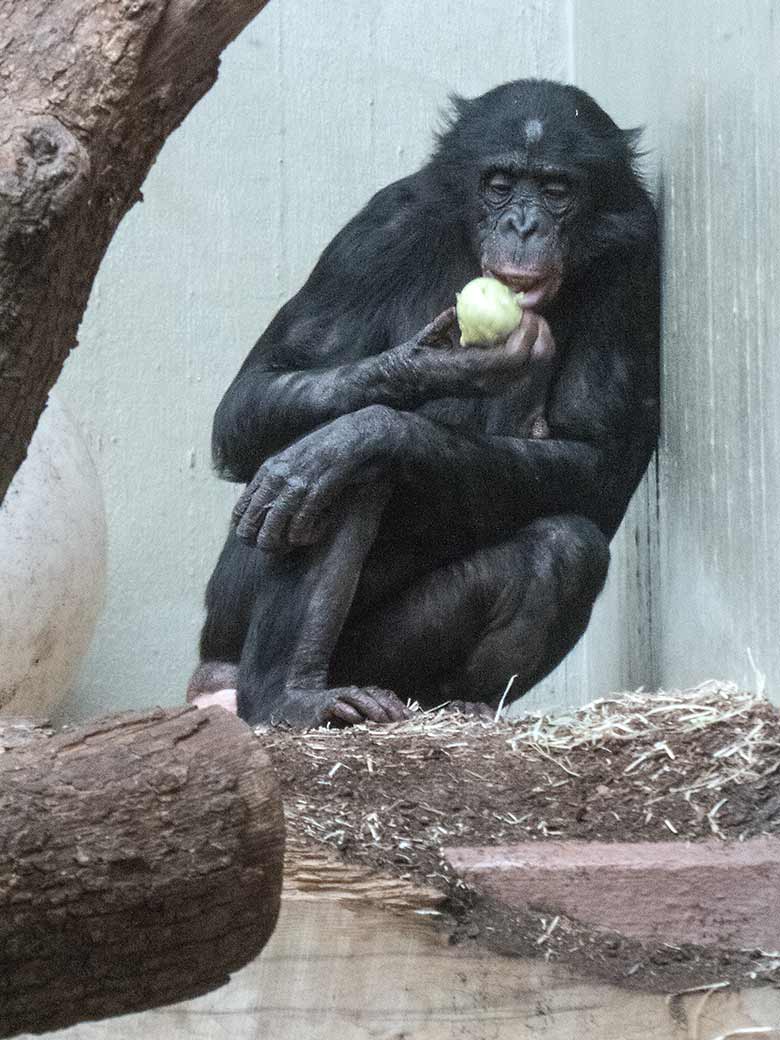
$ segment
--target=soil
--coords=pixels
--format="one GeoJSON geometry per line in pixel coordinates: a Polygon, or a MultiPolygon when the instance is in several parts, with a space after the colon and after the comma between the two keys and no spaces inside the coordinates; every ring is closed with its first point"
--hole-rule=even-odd
{"type": "Polygon", "coordinates": [[[327,846],[344,859],[439,890],[446,896],[439,921],[452,942],[478,942],[501,952],[568,962],[576,970],[636,989],[671,992],[721,982],[743,985],[780,981],[780,953],[641,942],[534,909],[516,913],[468,888],[442,859],[442,848],[497,845],[551,838],[607,841],[734,840],[780,831],[780,714],[767,702],[720,683],[681,694],[635,694],[601,701],[569,717],[530,716],[516,721],[488,723],[449,712],[421,713],[406,723],[295,733],[277,730],[258,733],[272,755],[285,799],[289,834],[308,843],[327,846]]]}

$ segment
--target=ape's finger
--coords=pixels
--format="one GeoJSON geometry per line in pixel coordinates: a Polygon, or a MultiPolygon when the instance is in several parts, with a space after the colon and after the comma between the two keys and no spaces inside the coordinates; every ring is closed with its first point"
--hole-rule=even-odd
{"type": "Polygon", "coordinates": [[[245,489],[239,497],[231,513],[231,523],[235,526],[239,523],[248,506],[251,501],[255,486],[253,481],[245,489]]]}
{"type": "Polygon", "coordinates": [[[250,485],[234,509],[234,516],[238,517],[236,531],[239,538],[246,540],[253,541],[264,520],[265,514],[275,496],[275,492],[266,477],[250,485]]]}
{"type": "Polygon", "coordinates": [[[255,544],[257,539],[258,532],[262,526],[265,516],[265,512],[254,511],[251,517],[245,512],[239,521],[236,527],[236,536],[241,540],[249,544],[255,544]]]}
{"type": "Polygon", "coordinates": [[[391,691],[376,687],[370,687],[367,691],[384,710],[391,721],[400,721],[410,717],[411,713],[404,703],[396,694],[391,691]]]}
{"type": "Polygon", "coordinates": [[[284,477],[264,472],[250,487],[254,486],[249,502],[245,509],[236,529],[237,536],[249,542],[254,542],[260,529],[265,523],[266,515],[277,499],[292,482],[285,481],[284,477]]]}
{"type": "Polygon", "coordinates": [[[483,721],[493,721],[495,718],[495,711],[486,702],[478,702],[459,700],[455,700],[448,703],[447,708],[450,711],[456,711],[472,719],[483,721]]]}
{"type": "Polygon", "coordinates": [[[551,431],[546,419],[543,415],[539,415],[534,418],[529,434],[529,439],[549,439],[551,431]]]}
{"type": "Polygon", "coordinates": [[[351,725],[356,725],[362,723],[364,719],[363,715],[352,706],[341,700],[336,700],[328,711],[328,716],[336,720],[344,722],[351,725]]]}
{"type": "Polygon", "coordinates": [[[267,550],[282,549],[289,546],[288,533],[289,524],[296,514],[305,493],[305,488],[299,483],[287,485],[267,509],[260,529],[257,536],[257,544],[262,548],[267,550]]]}
{"type": "Polygon", "coordinates": [[[555,341],[548,327],[544,322],[544,326],[539,328],[539,333],[532,346],[531,353],[532,360],[536,366],[541,364],[550,365],[555,361],[557,349],[555,341]]]}
{"type": "Polygon", "coordinates": [[[437,346],[450,345],[451,338],[457,326],[455,307],[450,307],[435,318],[420,332],[419,343],[426,346],[437,346]]]}
{"type": "Polygon", "coordinates": [[[524,362],[529,359],[534,345],[538,338],[539,318],[531,312],[527,312],[519,326],[509,334],[505,344],[505,350],[524,362]]]}
{"type": "Polygon", "coordinates": [[[319,539],[325,526],[323,516],[331,507],[337,496],[337,485],[335,481],[324,478],[313,487],[308,488],[305,496],[301,502],[295,515],[291,519],[288,532],[288,540],[291,545],[308,545],[315,544],[319,539]]]}
{"type": "Polygon", "coordinates": [[[341,692],[340,696],[343,700],[357,708],[364,715],[367,720],[382,723],[392,721],[390,716],[381,703],[374,697],[372,692],[361,688],[351,688],[341,692]]]}

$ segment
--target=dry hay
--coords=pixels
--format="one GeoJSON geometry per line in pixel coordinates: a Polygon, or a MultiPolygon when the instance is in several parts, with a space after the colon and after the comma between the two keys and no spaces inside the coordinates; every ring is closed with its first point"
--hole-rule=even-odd
{"type": "MultiPolygon", "coordinates": [[[[599,699],[569,716],[532,715],[522,718],[509,742],[512,747],[535,751],[577,776],[566,758],[577,749],[594,749],[620,743],[643,745],[623,769],[624,777],[639,770],[643,776],[640,786],[646,793],[648,814],[663,799],[676,796],[691,804],[694,797],[712,796],[743,784],[762,784],[780,768],[780,726],[776,710],[764,698],[740,690],[734,685],[710,681],[690,690],[649,693],[640,691],[599,699]],[[676,756],[672,746],[678,739],[686,743],[709,730],[718,734],[714,743],[705,742],[706,753],[692,770],[688,762],[675,769],[676,756]]],[[[712,833],[724,837],[716,818],[729,799],[725,796],[718,799],[705,815],[712,833]]],[[[667,828],[677,833],[667,820],[667,828]]]]}
{"type": "MultiPolygon", "coordinates": [[[[442,710],[416,713],[410,721],[383,726],[365,725],[346,730],[326,728],[303,734],[262,733],[267,746],[307,759],[314,791],[291,775],[285,778],[295,792],[288,800],[288,813],[297,830],[318,842],[342,847],[348,835],[384,848],[388,853],[404,849],[424,824],[446,844],[456,844],[466,828],[461,821],[426,803],[422,790],[408,793],[420,812],[415,818],[415,834],[401,835],[392,815],[397,804],[378,804],[358,817],[351,810],[352,791],[343,802],[337,775],[343,768],[351,778],[363,777],[368,788],[380,769],[432,774],[431,759],[446,758],[464,789],[485,783],[491,791],[496,785],[495,766],[503,760],[513,775],[551,767],[546,787],[553,791],[593,777],[593,762],[607,755],[612,813],[619,818],[621,788],[634,804],[640,791],[646,832],[634,837],[658,839],[658,821],[673,835],[690,838],[703,837],[701,821],[712,834],[727,837],[717,819],[739,788],[763,786],[780,768],[780,718],[770,702],[729,684],[711,681],[687,691],[625,693],[600,699],[566,716],[535,713],[491,723],[442,710]],[[671,822],[682,815],[689,817],[685,827],[671,822]],[[676,811],[663,816],[660,810],[676,803],[676,811]],[[441,822],[430,821],[425,814],[442,817],[441,822]]],[[[523,839],[523,834],[509,832],[506,827],[549,835],[549,828],[529,812],[521,819],[498,804],[493,816],[501,826],[484,836],[496,843],[523,839]]],[[[744,830],[728,827],[728,837],[744,838],[761,832],[746,818],[744,830]]],[[[594,793],[607,795],[602,783],[594,793]]],[[[531,788],[526,794],[548,793],[531,788]]],[[[525,797],[521,788],[512,795],[525,797]]]]}
{"type": "Polygon", "coordinates": [[[702,951],[663,944],[652,950],[619,937],[595,939],[572,922],[528,914],[487,924],[486,902],[469,893],[442,857],[442,849],[455,846],[499,845],[554,837],[606,841],[741,839],[780,830],[780,798],[775,775],[780,767],[780,716],[768,700],[714,680],[687,691],[625,693],[601,699],[567,715],[532,714],[490,722],[442,710],[418,712],[407,722],[297,733],[265,730],[258,735],[271,752],[282,786],[292,843],[329,849],[345,863],[362,865],[408,884],[437,889],[447,901],[443,911],[458,938],[491,932],[503,948],[554,959],[580,952],[596,970],[646,986],[695,984],[727,978],[752,979],[774,977],[780,968],[780,955],[758,951],[702,951]]]}

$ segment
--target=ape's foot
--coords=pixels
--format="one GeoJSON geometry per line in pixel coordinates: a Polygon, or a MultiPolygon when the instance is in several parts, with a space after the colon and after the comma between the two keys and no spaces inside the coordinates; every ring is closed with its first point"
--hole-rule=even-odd
{"type": "Polygon", "coordinates": [[[216,705],[224,708],[233,714],[237,712],[238,665],[230,662],[208,661],[200,664],[189,681],[186,694],[186,700],[198,708],[204,708],[216,705]]]}
{"type": "Polygon", "coordinates": [[[486,702],[477,702],[461,700],[451,700],[444,706],[445,710],[458,712],[470,718],[486,721],[494,721],[496,713],[494,708],[491,708],[486,702]]]}
{"type": "Polygon", "coordinates": [[[375,687],[340,687],[324,690],[294,688],[286,691],[277,699],[253,706],[246,694],[240,699],[239,713],[252,724],[267,723],[301,729],[311,729],[331,723],[342,725],[355,725],[367,722],[384,723],[399,721],[409,717],[410,711],[394,692],[375,687]]]}
{"type": "Polygon", "coordinates": [[[216,706],[221,707],[233,714],[237,714],[237,689],[224,689],[222,690],[206,693],[188,698],[189,703],[196,707],[201,709],[216,706]]]}

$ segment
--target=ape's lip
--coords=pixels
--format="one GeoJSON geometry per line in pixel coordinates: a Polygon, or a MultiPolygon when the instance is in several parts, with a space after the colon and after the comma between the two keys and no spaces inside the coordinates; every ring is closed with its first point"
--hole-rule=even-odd
{"type": "Polygon", "coordinates": [[[483,271],[485,276],[492,277],[506,285],[515,292],[524,294],[521,302],[524,307],[532,309],[542,302],[548,294],[547,290],[551,287],[551,279],[548,273],[544,272],[505,268],[498,270],[487,268],[483,271]]]}

